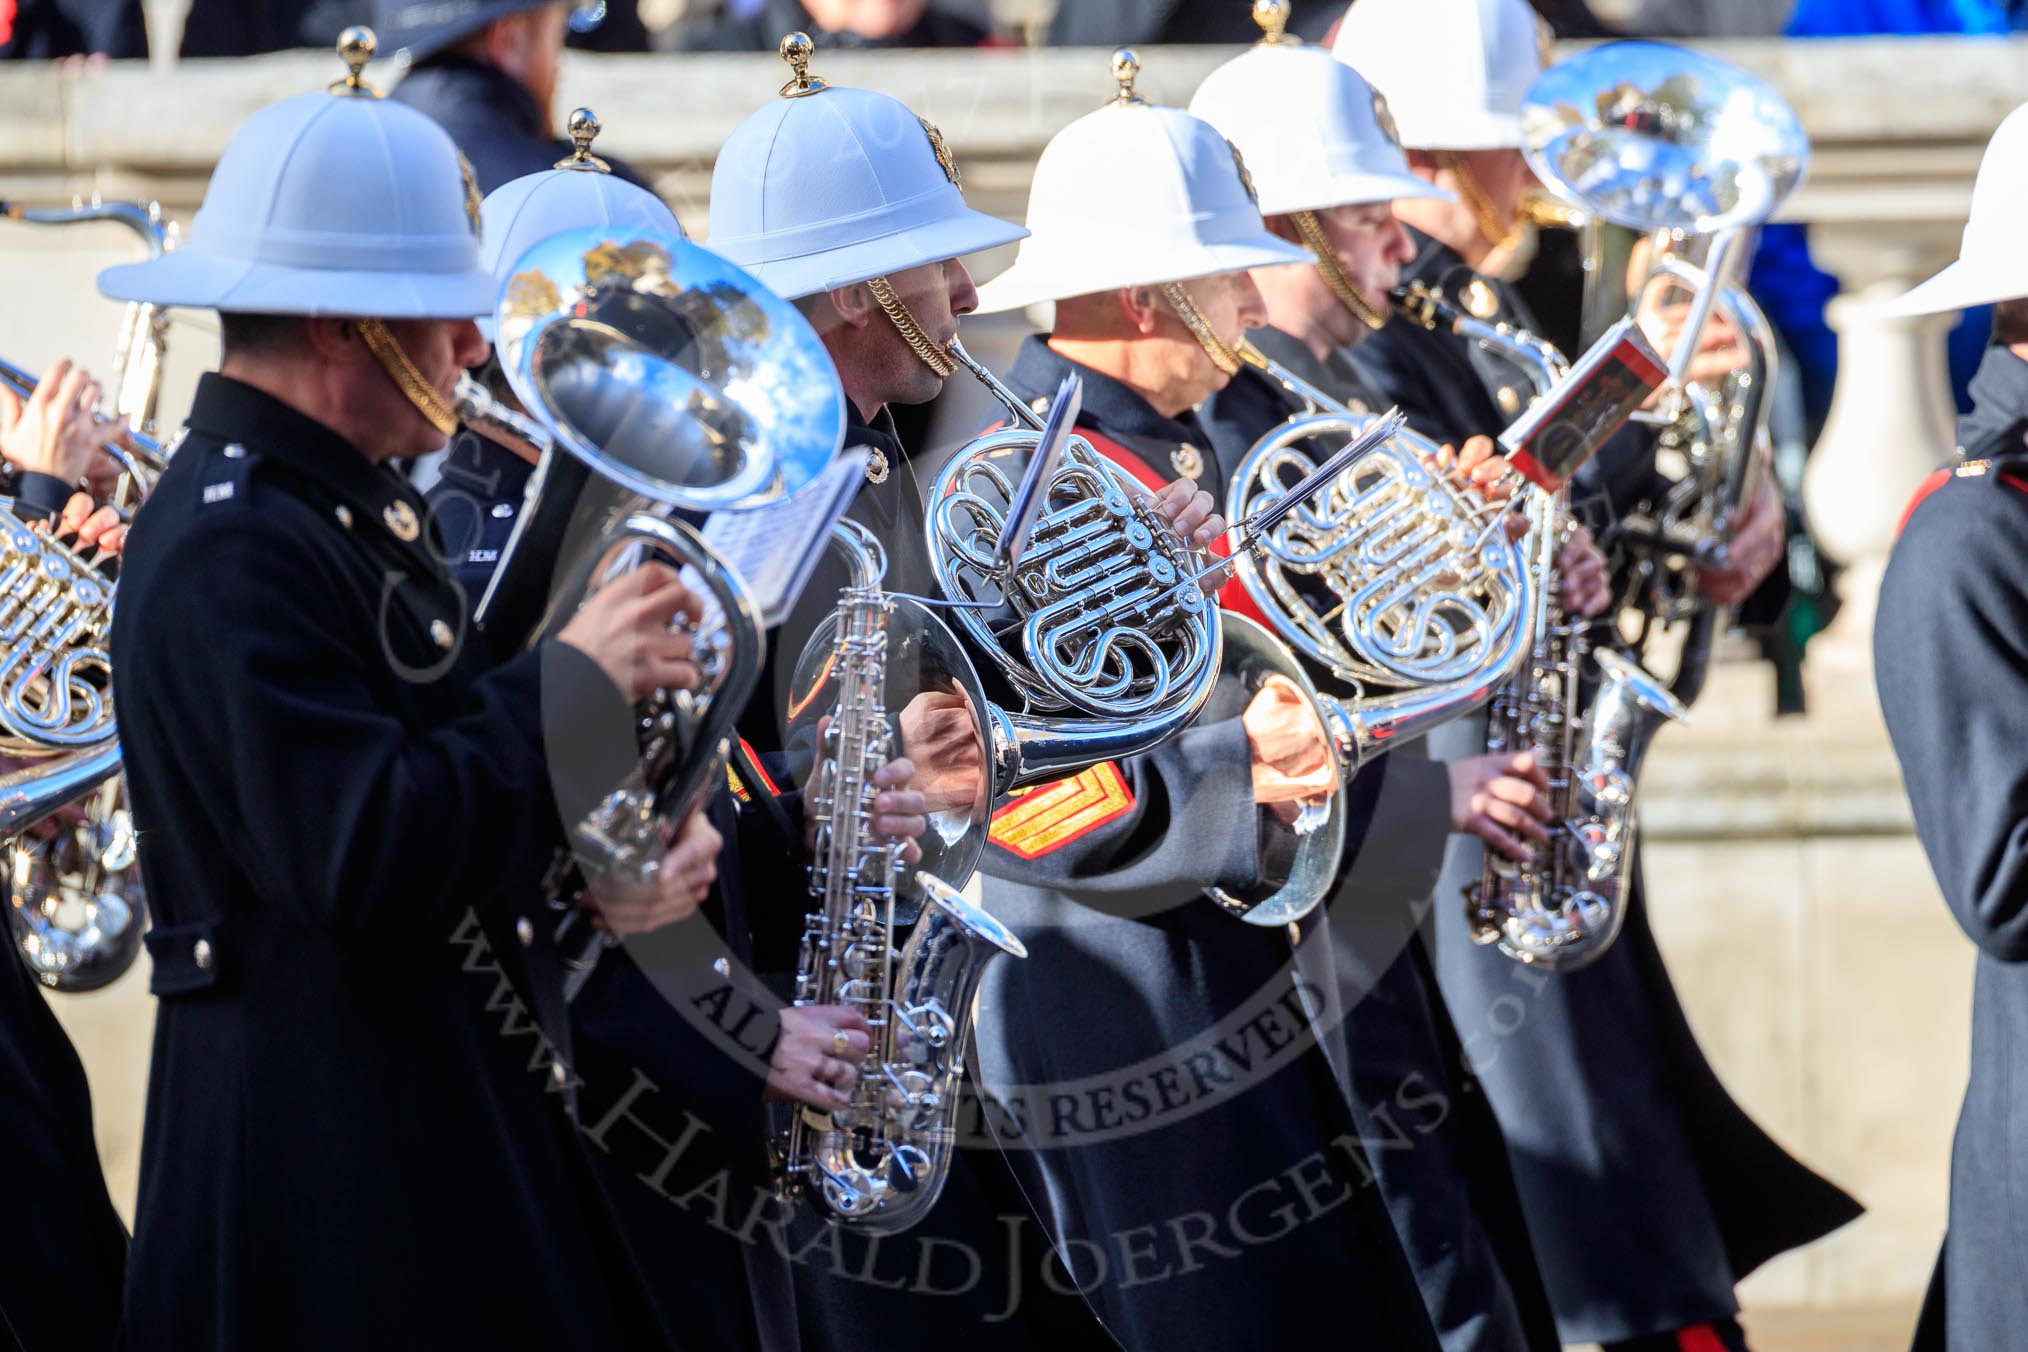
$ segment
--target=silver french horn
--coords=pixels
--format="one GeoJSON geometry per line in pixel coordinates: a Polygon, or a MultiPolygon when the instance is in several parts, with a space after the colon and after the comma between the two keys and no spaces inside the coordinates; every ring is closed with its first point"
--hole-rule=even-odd
{"type": "MultiPolygon", "coordinates": [[[[15,948],[38,982],[55,991],[82,992],[103,988],[129,969],[140,950],[146,911],[114,724],[107,640],[116,585],[87,558],[46,534],[32,531],[0,500],[0,689],[0,752],[21,763],[0,778],[0,838],[7,839],[8,921],[15,948]],[[67,808],[74,810],[42,830],[35,829],[67,808]]],[[[129,507],[145,497],[167,464],[168,453],[151,435],[166,340],[166,317],[155,306],[129,304],[123,314],[111,372],[112,414],[95,415],[109,435],[105,450],[123,471],[115,502],[129,507]]],[[[0,200],[0,217],[42,226],[111,221],[136,232],[153,257],[175,247],[176,236],[156,205],[93,198],[45,210],[0,200]]],[[[33,393],[36,376],[0,360],[0,382],[23,400],[33,393]]]]}

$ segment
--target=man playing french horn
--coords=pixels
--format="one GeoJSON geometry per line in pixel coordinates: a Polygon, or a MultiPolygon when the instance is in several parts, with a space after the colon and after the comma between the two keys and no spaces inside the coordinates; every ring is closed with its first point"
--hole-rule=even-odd
{"type": "MultiPolygon", "coordinates": [[[[16,1162],[22,1214],[36,1217],[34,1236],[0,1278],[0,1325],[25,1349],[116,1346],[128,1238],[108,1192],[94,1137],[91,1097],[83,1066],[27,965],[10,957],[0,965],[0,1104],[0,1150],[16,1162]]],[[[126,529],[111,507],[96,509],[77,485],[111,463],[100,453],[109,431],[99,419],[99,386],[82,367],[66,360],[51,365],[25,400],[0,384],[0,455],[9,467],[10,513],[42,530],[54,519],[58,537],[86,554],[117,555],[126,529]]],[[[34,828],[39,835],[55,834],[70,808],[34,828]]]]}
{"type": "MultiPolygon", "coordinates": [[[[1305,1340],[1319,1327],[1356,1327],[1373,1345],[1409,1349],[1437,1346],[1335,1073],[1328,958],[1313,926],[1251,927],[1202,895],[1215,886],[1242,905],[1268,902],[1303,864],[1303,840],[1288,825],[1338,798],[1339,765],[1296,670],[1281,671],[1261,630],[1233,619],[1224,633],[1231,678],[1221,679],[1195,723],[1150,752],[1114,760],[1011,799],[995,812],[984,898],[1031,948],[1029,961],[989,969],[979,1030],[981,1086],[1002,1144],[1069,1272],[1110,1333],[1128,1346],[1269,1346],[1305,1340]]],[[[1056,302],[1053,332],[1027,339],[1008,381],[1017,397],[1049,401],[1070,373],[1084,382],[1078,432],[1117,468],[1151,490],[1179,474],[1217,479],[1213,449],[1192,409],[1237,371],[1230,349],[1266,314],[1249,268],[1303,262],[1309,256],[1265,231],[1237,155],[1214,129],[1180,110],[1147,104],[1135,91],[1136,61],[1116,55],[1117,98],[1053,137],[1037,166],[1026,220],[1032,233],[1011,269],[982,288],[982,311],[1056,302]],[[1091,184],[1106,184],[1105,211],[1092,212],[1091,184]]],[[[1321,833],[1344,828],[1335,808],[1321,833]]]]}
{"type": "MultiPolygon", "coordinates": [[[[1351,829],[1372,843],[1348,857],[1327,919],[1345,978],[1345,1037],[1352,1089],[1365,1130],[1379,1140],[1398,1122],[1409,1147],[1376,1150],[1372,1164],[1447,1352],[1560,1346],[1504,1156],[1498,1126],[1479,1095],[1459,1093],[1470,1073],[1456,1061],[1457,1036],[1437,991],[1421,926],[1430,922],[1428,888],[1442,859],[1446,829],[1471,833],[1509,857],[1525,860],[1547,838],[1548,782],[1530,752],[1499,752],[1433,765],[1422,745],[1411,743],[1359,771],[1371,815],[1351,829]],[[1408,1086],[1426,1086],[1439,1098],[1415,1113],[1396,1101],[1408,1086]]],[[[1251,449],[1299,411],[1276,377],[1287,374],[1359,410],[1385,405],[1340,356],[1387,322],[1387,296],[1413,249],[1390,204],[1453,197],[1410,174],[1381,101],[1359,75],[1325,50],[1284,35],[1287,6],[1272,2],[1255,6],[1268,34],[1260,45],[1206,78],[1190,108],[1232,140],[1251,169],[1270,232],[1309,251],[1304,263],[1254,269],[1267,320],[1247,340],[1276,370],[1244,369],[1202,410],[1218,462],[1238,477],[1251,449]]],[[[1602,555],[1580,534],[1564,546],[1560,583],[1574,605],[1595,614],[1609,601],[1602,555]]],[[[1491,443],[1479,437],[1466,447],[1469,460],[1483,462],[1491,443]]],[[[1319,663],[1311,674],[1325,689],[1344,685],[1319,663]]]]}
{"type": "MultiPolygon", "coordinates": [[[[1732,1102],[1695,1046],[1638,899],[1639,855],[1624,862],[1624,933],[1584,970],[1543,973],[1511,960],[1468,926],[1460,894],[1486,873],[1476,840],[1454,840],[1435,897],[1436,973],[1472,1069],[1499,1118],[1562,1340],[1633,1349],[1687,1343],[1744,1348],[1733,1284],[1764,1257],[1832,1230],[1857,1212],[1852,1200],[1791,1158],[1732,1102]],[[1526,1023],[1515,1032],[1510,1007],[1526,1009],[1526,1023]]],[[[1404,201],[1397,210],[1416,247],[1403,279],[1434,289],[1471,323],[1506,326],[1507,344],[1478,343],[1449,322],[1395,320],[1349,354],[1354,366],[1425,435],[1451,441],[1498,434],[1524,410],[1549,373],[1531,334],[1537,324],[1515,289],[1497,275],[1521,237],[1521,205],[1535,182],[1523,149],[1522,107],[1545,62],[1537,19],[1523,0],[1360,0],[1346,14],[1334,50],[1387,96],[1417,177],[1457,193],[1458,202],[1404,201]],[[1434,25],[1452,40],[1433,54],[1427,37],[1434,25]]],[[[1607,505],[1611,520],[1626,516],[1654,478],[1653,432],[1627,427],[1577,477],[1572,496],[1577,511],[1607,505]]],[[[1780,557],[1780,505],[1761,501],[1736,514],[1730,558],[1699,581],[1713,596],[1733,600],[1753,589],[1780,557]]],[[[1433,753],[1460,758],[1486,749],[1485,723],[1476,719],[1455,723],[1432,738],[1433,753]]],[[[1654,341],[1673,341],[1667,297],[1656,287],[1654,341]]],[[[1722,343],[1698,357],[1726,360],[1722,343]]]]}

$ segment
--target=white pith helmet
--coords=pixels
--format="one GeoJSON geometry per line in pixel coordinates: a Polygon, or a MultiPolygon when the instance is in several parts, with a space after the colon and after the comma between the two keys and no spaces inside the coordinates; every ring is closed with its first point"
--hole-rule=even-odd
{"type": "Polygon", "coordinates": [[[713,170],[708,246],[784,297],[794,299],[1014,242],[1027,231],[966,206],[958,169],[940,131],[895,99],[877,92],[833,86],[807,73],[811,41],[797,33],[782,42],[782,54],[796,73],[777,99],[742,122],[721,149],[713,170]]]}
{"type": "Polygon", "coordinates": [[[352,73],[326,93],[301,95],[259,110],[236,132],[222,153],[183,247],[147,261],[108,268],[99,275],[99,290],[111,299],[246,313],[384,318],[475,318],[492,312],[495,283],[480,261],[480,198],[470,170],[450,137],[428,115],[380,97],[358,77],[375,44],[371,31],[355,27],[342,36],[338,47],[352,73]]]}
{"type": "MultiPolygon", "coordinates": [[[[576,148],[571,157],[553,168],[507,182],[487,195],[482,206],[482,264],[500,288],[507,282],[506,271],[538,244],[564,232],[596,227],[646,231],[683,238],[683,229],[666,204],[652,193],[612,174],[608,166],[591,153],[591,144],[602,127],[590,109],[580,108],[572,113],[567,126],[576,148]]],[[[481,332],[492,340],[492,317],[480,319],[481,332]]]]}
{"type": "Polygon", "coordinates": [[[1889,304],[1888,313],[1911,316],[1946,312],[2028,296],[2028,257],[2020,247],[2021,220],[2028,211],[2028,104],[2009,113],[1992,136],[1984,153],[1975,184],[1970,214],[1963,234],[1959,259],[1889,304]]]}
{"type": "Polygon", "coordinates": [[[1526,0],[1357,0],[1345,15],[1332,54],[1353,67],[1387,98],[1404,145],[1419,150],[1466,150],[1519,148],[1522,144],[1519,113],[1525,94],[1545,64],[1544,29],[1526,0]]]}
{"type": "Polygon", "coordinates": [[[1283,35],[1289,7],[1285,0],[1259,0],[1253,11],[1267,34],[1263,42],[1213,71],[1201,84],[1188,109],[1238,146],[1252,175],[1264,216],[1413,198],[1455,200],[1455,195],[1413,175],[1393,131],[1385,100],[1357,72],[1323,48],[1283,35]]]}
{"type": "Polygon", "coordinates": [[[1122,91],[1112,103],[1074,122],[1051,139],[1038,160],[1031,184],[1027,221],[1030,233],[1011,268],[980,287],[979,313],[992,313],[1132,286],[1153,285],[1309,260],[1309,253],[1267,232],[1240,152],[1211,125],[1181,109],[1148,104],[1132,92],[1139,65],[1132,52],[1121,50],[1112,61],[1122,91]]]}

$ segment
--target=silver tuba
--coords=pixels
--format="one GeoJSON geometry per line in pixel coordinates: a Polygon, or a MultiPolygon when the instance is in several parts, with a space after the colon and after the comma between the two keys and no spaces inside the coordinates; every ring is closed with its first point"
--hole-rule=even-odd
{"type": "Polygon", "coordinates": [[[846,1107],[829,1111],[797,1107],[786,1140],[779,1143],[779,1190],[860,1231],[888,1234],[914,1225],[933,1207],[947,1179],[955,1142],[964,1057],[978,986],[986,965],[999,956],[1026,957],[1019,939],[942,880],[924,870],[899,880],[901,845],[871,832],[872,775],[893,756],[886,702],[890,620],[898,600],[882,590],[886,557],[877,541],[854,521],[834,525],[831,543],[846,557],[851,577],[840,599],[835,637],[824,665],[826,682],[836,693],[813,784],[811,814],[817,825],[811,890],[818,907],[807,916],[796,982],[798,1005],[843,1005],[860,1011],[875,1033],[846,1107]],[[925,902],[898,956],[896,891],[909,882],[925,902]]]}
{"type": "Polygon", "coordinates": [[[1607,247],[1606,226],[1649,236],[1656,256],[1644,279],[1626,298],[1636,310],[1657,283],[1689,291],[1689,314],[1671,362],[1671,380],[1655,422],[1662,428],[1662,449],[1680,465],[1675,484],[1651,512],[1623,523],[1614,538],[1631,549],[1663,623],[1691,621],[1674,689],[1689,700],[1700,686],[1719,618],[1691,592],[1691,569],[1723,560],[1733,510],[1754,491],[1768,463],[1763,440],[1776,352],[1771,328],[1735,279],[1750,233],[1766,222],[1804,180],[1810,159],[1809,140],[1792,108],[1772,88],[1744,70],[1687,48],[1651,42],[1612,42],[1590,49],[1544,72],[1527,94],[1522,111],[1524,150],[1540,181],[1588,222],[1588,312],[1612,306],[1625,291],[1608,272],[1630,264],[1607,247]],[[1701,336],[1713,312],[1723,315],[1746,347],[1746,361],[1714,388],[1701,388],[1686,379],[1701,336]]]}
{"type": "Polygon", "coordinates": [[[733,722],[758,685],[765,649],[759,610],[745,583],[676,512],[742,509],[778,503],[815,478],[835,456],[844,431],[843,391],[820,341],[800,314],[745,273],[688,241],[647,231],[605,228],[568,232],[536,246],[516,264],[495,317],[498,351],[508,383],[528,416],[504,409],[469,377],[458,388],[459,412],[470,427],[535,452],[538,465],[529,502],[503,555],[480,615],[495,603],[563,452],[592,472],[589,508],[599,514],[588,539],[557,565],[545,608],[527,642],[555,637],[592,589],[645,562],[662,560],[688,570],[716,610],[696,636],[700,689],[657,691],[638,708],[639,761],[624,782],[602,790],[592,808],[572,823],[550,888],[564,959],[583,972],[606,942],[584,915],[587,873],[643,884],[657,871],[669,833],[723,781],[733,722]]]}

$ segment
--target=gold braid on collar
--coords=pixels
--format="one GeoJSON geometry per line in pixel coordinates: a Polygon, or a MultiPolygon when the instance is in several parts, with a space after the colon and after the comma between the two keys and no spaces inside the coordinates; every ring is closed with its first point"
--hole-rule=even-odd
{"type": "Polygon", "coordinates": [[[1291,212],[1291,218],[1304,244],[1314,257],[1317,270],[1332,293],[1369,329],[1378,331],[1387,323],[1389,316],[1375,307],[1358,288],[1339,261],[1315,211],[1291,212]]]}
{"type": "Polygon", "coordinates": [[[895,292],[888,277],[871,278],[867,284],[872,294],[893,325],[922,362],[941,379],[948,379],[956,370],[956,363],[944,350],[933,343],[904,303],[895,292]]]}
{"type": "Polygon", "coordinates": [[[1214,366],[1228,376],[1236,375],[1242,367],[1242,359],[1215,331],[1197,308],[1188,293],[1180,283],[1169,282],[1161,284],[1160,291],[1174,311],[1189,329],[1214,366]]]}
{"type": "Polygon", "coordinates": [[[368,318],[355,321],[363,340],[383,368],[419,413],[447,438],[455,433],[459,424],[456,413],[412,362],[395,337],[381,320],[368,318]]]}

